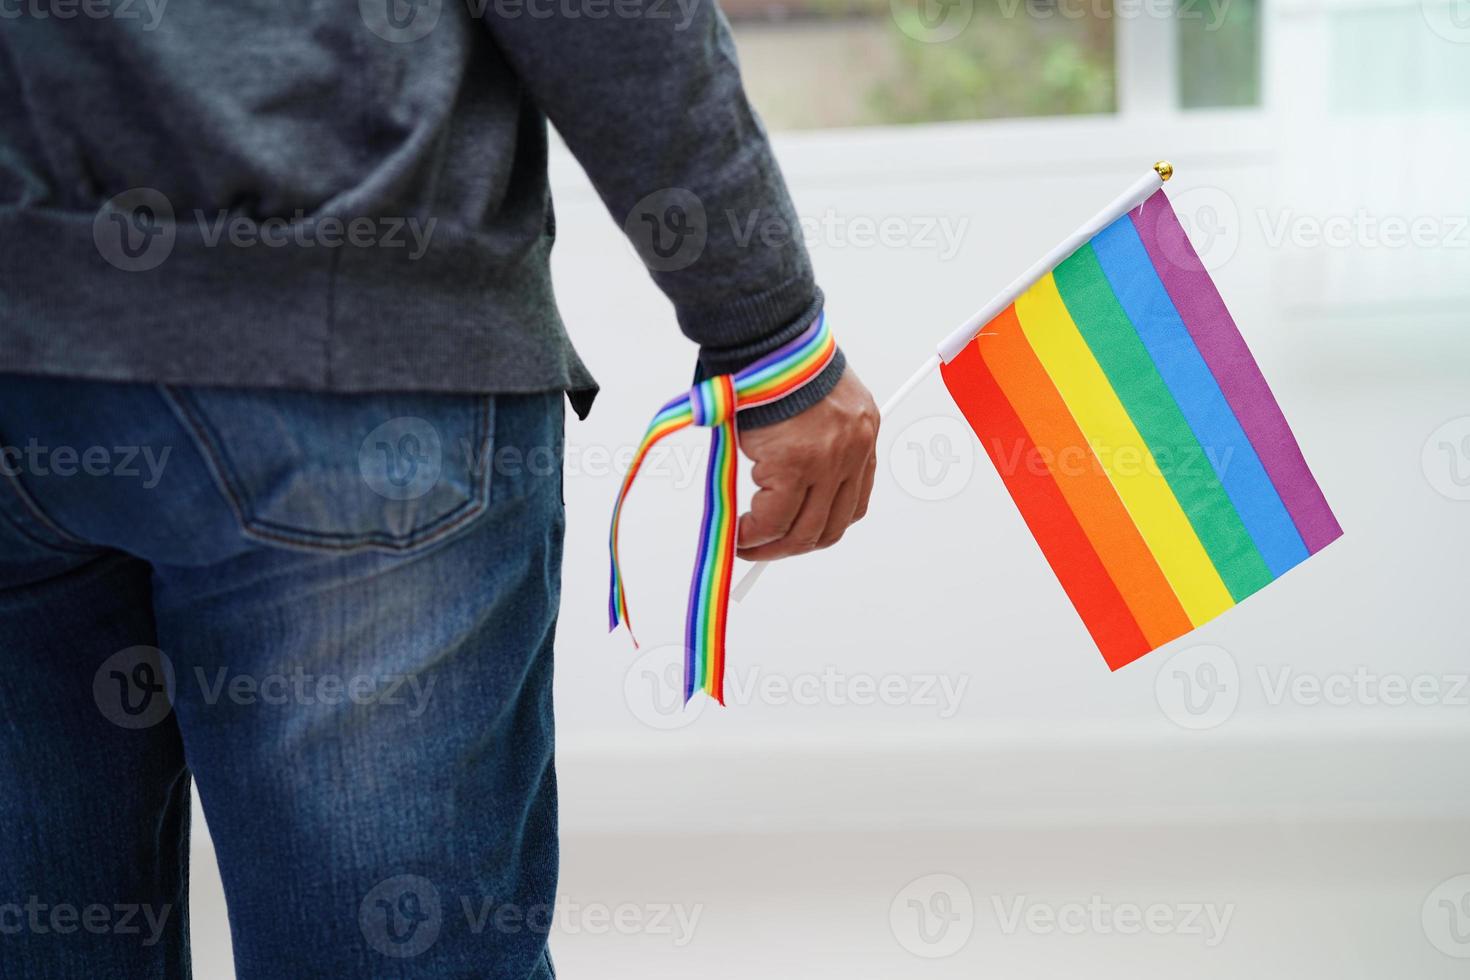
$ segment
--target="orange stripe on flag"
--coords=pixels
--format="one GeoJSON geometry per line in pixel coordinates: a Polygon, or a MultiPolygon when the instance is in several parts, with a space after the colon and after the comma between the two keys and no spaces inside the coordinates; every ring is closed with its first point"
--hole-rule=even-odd
{"type": "MultiPolygon", "coordinates": [[[[1153,649],[1191,630],[1192,625],[1108,477],[1025,336],[1012,305],[988,324],[985,336],[977,341],[978,351],[1040,453],[1065,500],[1153,649]]],[[[1030,461],[1018,459],[1011,465],[1024,465],[1030,461]]]]}
{"type": "Polygon", "coordinates": [[[1025,465],[1013,465],[1003,454],[1009,450],[1018,453],[1017,460],[1035,459],[1036,449],[1022,423],[972,342],[951,362],[940,367],[946,385],[992,459],[1018,509],[1110,668],[1116,669],[1145,654],[1152,648],[1082,529],[1050,473],[1025,465]]]}

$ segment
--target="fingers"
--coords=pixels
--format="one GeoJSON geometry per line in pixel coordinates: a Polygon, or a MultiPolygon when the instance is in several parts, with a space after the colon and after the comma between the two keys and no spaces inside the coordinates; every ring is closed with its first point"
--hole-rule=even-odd
{"type": "Polygon", "coordinates": [[[876,455],[870,453],[859,467],[855,476],[843,482],[833,501],[826,526],[818,542],[817,548],[827,548],[837,543],[843,536],[847,529],[865,516],[874,482],[876,469],[876,455]]]}
{"type": "Polygon", "coordinates": [[[768,560],[800,554],[835,544],[853,522],[865,516],[875,477],[879,413],[866,389],[849,369],[824,400],[781,422],[741,434],[741,448],[754,462],[753,476],[760,489],[753,499],[750,512],[739,520],[736,554],[748,560],[768,560]]]}
{"type": "Polygon", "coordinates": [[[871,452],[863,463],[861,474],[857,479],[858,484],[857,505],[852,512],[852,523],[856,523],[868,515],[868,501],[873,497],[873,482],[878,474],[878,456],[877,452],[871,452]]]}
{"type": "Polygon", "coordinates": [[[824,533],[839,485],[831,482],[824,482],[809,488],[799,511],[786,534],[762,546],[736,550],[738,556],[753,561],[771,560],[805,553],[817,549],[824,533]]]}
{"type": "Polygon", "coordinates": [[[789,487],[763,487],[753,496],[750,511],[740,517],[737,532],[737,555],[745,556],[746,551],[779,541],[789,533],[807,498],[809,488],[798,485],[789,487]]]}
{"type": "Polygon", "coordinates": [[[834,497],[828,515],[827,522],[817,542],[817,548],[827,548],[837,543],[854,520],[854,516],[860,490],[860,477],[844,481],[839,487],[834,497]]]}

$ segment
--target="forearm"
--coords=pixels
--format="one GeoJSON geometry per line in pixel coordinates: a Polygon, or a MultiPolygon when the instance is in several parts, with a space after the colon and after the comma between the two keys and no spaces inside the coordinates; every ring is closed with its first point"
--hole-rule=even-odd
{"type": "MultiPolygon", "coordinates": [[[[697,0],[692,7],[640,6],[637,16],[618,16],[616,5],[605,18],[511,15],[491,5],[484,20],[538,105],[547,113],[675,308],[680,328],[699,345],[701,370],[710,374],[734,371],[798,336],[822,308],[793,204],[763,129],[745,96],[728,27],[712,0],[697,0]]],[[[843,370],[840,357],[801,399],[744,413],[742,427],[753,427],[789,416],[831,389],[843,370]]]]}

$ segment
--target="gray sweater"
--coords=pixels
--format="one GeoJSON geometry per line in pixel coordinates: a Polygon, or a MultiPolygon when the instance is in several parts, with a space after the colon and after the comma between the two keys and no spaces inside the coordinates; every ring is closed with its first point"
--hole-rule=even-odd
{"type": "MultiPolygon", "coordinates": [[[[185,384],[289,387],[324,391],[423,390],[493,392],[565,390],[584,415],[597,388],[567,339],[552,293],[548,263],[555,227],[547,181],[547,116],[556,126],[671,302],[683,333],[699,344],[700,372],[733,371],[802,332],[822,304],[792,206],[762,127],[744,96],[728,28],[711,0],[39,0],[0,13],[0,371],[185,384]]],[[[760,424],[789,415],[826,394],[842,371],[841,357],[814,386],[742,423],[760,424]]]]}

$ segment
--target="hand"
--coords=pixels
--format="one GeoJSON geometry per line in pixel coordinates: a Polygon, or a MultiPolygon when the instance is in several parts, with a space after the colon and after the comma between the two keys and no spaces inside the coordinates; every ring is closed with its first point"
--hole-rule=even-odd
{"type": "Polygon", "coordinates": [[[848,527],[865,515],[874,481],[879,414],[871,394],[849,367],[825,399],[791,418],[738,436],[739,445],[755,464],[752,476],[758,487],[749,512],[740,516],[737,533],[737,556],[752,561],[771,560],[805,553],[837,543],[848,527]]]}

